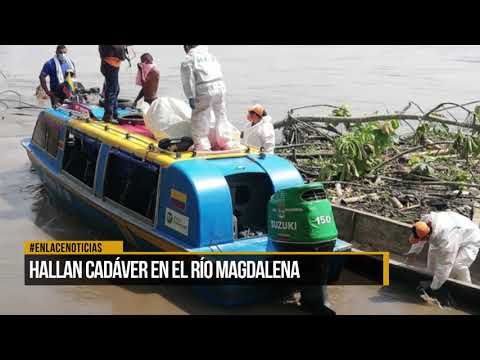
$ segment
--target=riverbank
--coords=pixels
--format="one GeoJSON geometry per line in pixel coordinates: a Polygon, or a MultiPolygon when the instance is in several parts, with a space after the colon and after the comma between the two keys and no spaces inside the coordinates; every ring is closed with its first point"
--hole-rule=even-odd
{"type": "Polygon", "coordinates": [[[478,218],[480,214],[480,138],[477,125],[480,115],[479,101],[464,105],[445,103],[426,111],[412,101],[406,108],[391,114],[379,114],[354,117],[346,106],[337,107],[332,105],[314,106],[321,115],[302,116],[291,110],[284,121],[276,123],[276,128],[283,130],[283,144],[277,148],[276,154],[293,161],[306,180],[323,182],[332,203],[372,213],[398,221],[412,223],[428,212],[450,209],[470,218],[478,218]],[[415,113],[407,113],[413,108],[415,113]]]}

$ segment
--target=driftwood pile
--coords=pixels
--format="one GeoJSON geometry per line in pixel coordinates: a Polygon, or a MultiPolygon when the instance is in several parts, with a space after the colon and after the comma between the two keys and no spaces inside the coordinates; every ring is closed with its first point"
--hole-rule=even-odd
{"type": "Polygon", "coordinates": [[[365,211],[400,221],[410,223],[418,219],[425,213],[450,209],[471,218],[480,216],[480,159],[476,153],[465,156],[455,145],[459,132],[475,138],[480,128],[480,123],[477,118],[477,108],[473,109],[468,108],[480,102],[476,101],[465,104],[443,103],[425,113],[420,106],[412,102],[401,111],[391,114],[356,117],[352,117],[347,109],[328,105],[316,105],[311,107],[326,108],[333,113],[323,116],[298,116],[297,111],[308,107],[293,109],[289,111],[285,119],[275,124],[275,128],[282,130],[284,140],[282,145],[276,148],[276,153],[292,161],[307,181],[319,181],[323,182],[332,203],[365,211]],[[362,174],[345,180],[335,173],[327,174],[323,171],[326,163],[332,164],[338,161],[335,156],[336,149],[335,142],[353,130],[356,124],[373,122],[381,124],[395,119],[403,124],[394,135],[395,143],[374,159],[372,166],[362,174]],[[442,127],[443,132],[423,131],[425,124],[442,127]],[[459,120],[458,111],[466,115],[459,120]],[[407,113],[413,109],[417,113],[407,113]]]}

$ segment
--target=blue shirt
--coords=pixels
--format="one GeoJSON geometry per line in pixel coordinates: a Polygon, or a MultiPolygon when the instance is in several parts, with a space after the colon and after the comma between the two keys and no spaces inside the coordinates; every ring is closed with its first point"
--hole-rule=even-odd
{"type": "MultiPolygon", "coordinates": [[[[44,77],[48,76],[50,80],[50,91],[55,92],[56,92],[60,91],[59,82],[57,75],[55,63],[54,59],[52,58],[44,64],[43,69],[42,67],[41,75],[46,76],[44,77]]],[[[61,65],[62,70],[64,77],[66,74],[67,69],[68,71],[68,64],[69,63],[65,62],[64,63],[60,63],[61,65]]]]}

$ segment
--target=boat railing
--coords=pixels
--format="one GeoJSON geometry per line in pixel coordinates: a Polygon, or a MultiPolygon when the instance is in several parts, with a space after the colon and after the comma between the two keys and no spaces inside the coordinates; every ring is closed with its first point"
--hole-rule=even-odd
{"type": "MultiPolygon", "coordinates": [[[[147,148],[148,152],[161,153],[177,160],[181,159],[183,154],[191,154],[191,158],[205,158],[213,155],[244,154],[248,154],[252,153],[252,148],[248,146],[242,145],[243,149],[228,150],[220,151],[185,151],[187,152],[171,151],[166,149],[160,148],[154,140],[147,140],[142,136],[138,136],[135,134],[130,133],[124,130],[120,130],[108,124],[102,124],[99,122],[92,120],[92,118],[84,113],[69,109],[59,108],[57,110],[61,109],[61,111],[70,115],[72,119],[79,120],[92,125],[99,129],[101,129],[106,132],[112,132],[124,137],[127,140],[134,140],[137,142],[143,143],[147,148]]],[[[261,155],[262,151],[260,151],[261,155]]]]}
{"type": "Polygon", "coordinates": [[[61,112],[70,117],[80,120],[86,121],[90,120],[90,114],[83,111],[75,110],[70,108],[58,107],[54,110],[61,112]]]}

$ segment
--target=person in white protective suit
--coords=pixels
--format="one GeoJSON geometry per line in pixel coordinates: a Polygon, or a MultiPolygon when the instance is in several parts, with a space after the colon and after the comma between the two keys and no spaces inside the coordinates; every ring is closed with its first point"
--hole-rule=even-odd
{"type": "Polygon", "coordinates": [[[263,148],[264,152],[272,154],[274,153],[275,143],[275,133],[271,117],[266,112],[262,105],[257,104],[248,109],[247,120],[251,123],[251,127],[248,127],[243,133],[243,143],[247,145],[256,147],[260,149],[263,148]]]}
{"type": "Polygon", "coordinates": [[[471,284],[471,280],[469,268],[476,259],[480,246],[480,230],[478,226],[466,217],[451,211],[446,211],[442,212],[432,212],[422,217],[420,222],[415,223],[412,227],[412,234],[409,241],[412,245],[407,255],[410,259],[420,253],[427,242],[429,245],[427,267],[433,274],[433,279],[430,285],[422,285],[428,294],[434,293],[442,287],[449,277],[471,284]]]}
{"type": "Polygon", "coordinates": [[[226,90],[221,67],[215,56],[210,53],[207,46],[203,45],[184,45],[184,49],[187,55],[181,66],[181,75],[184,91],[192,110],[192,138],[194,142],[196,150],[203,151],[209,151],[216,145],[222,149],[227,150],[233,147],[229,135],[232,131],[227,119],[225,98],[226,100],[226,90]],[[216,131],[216,143],[212,145],[211,124],[215,124],[214,127],[216,131]]]}

